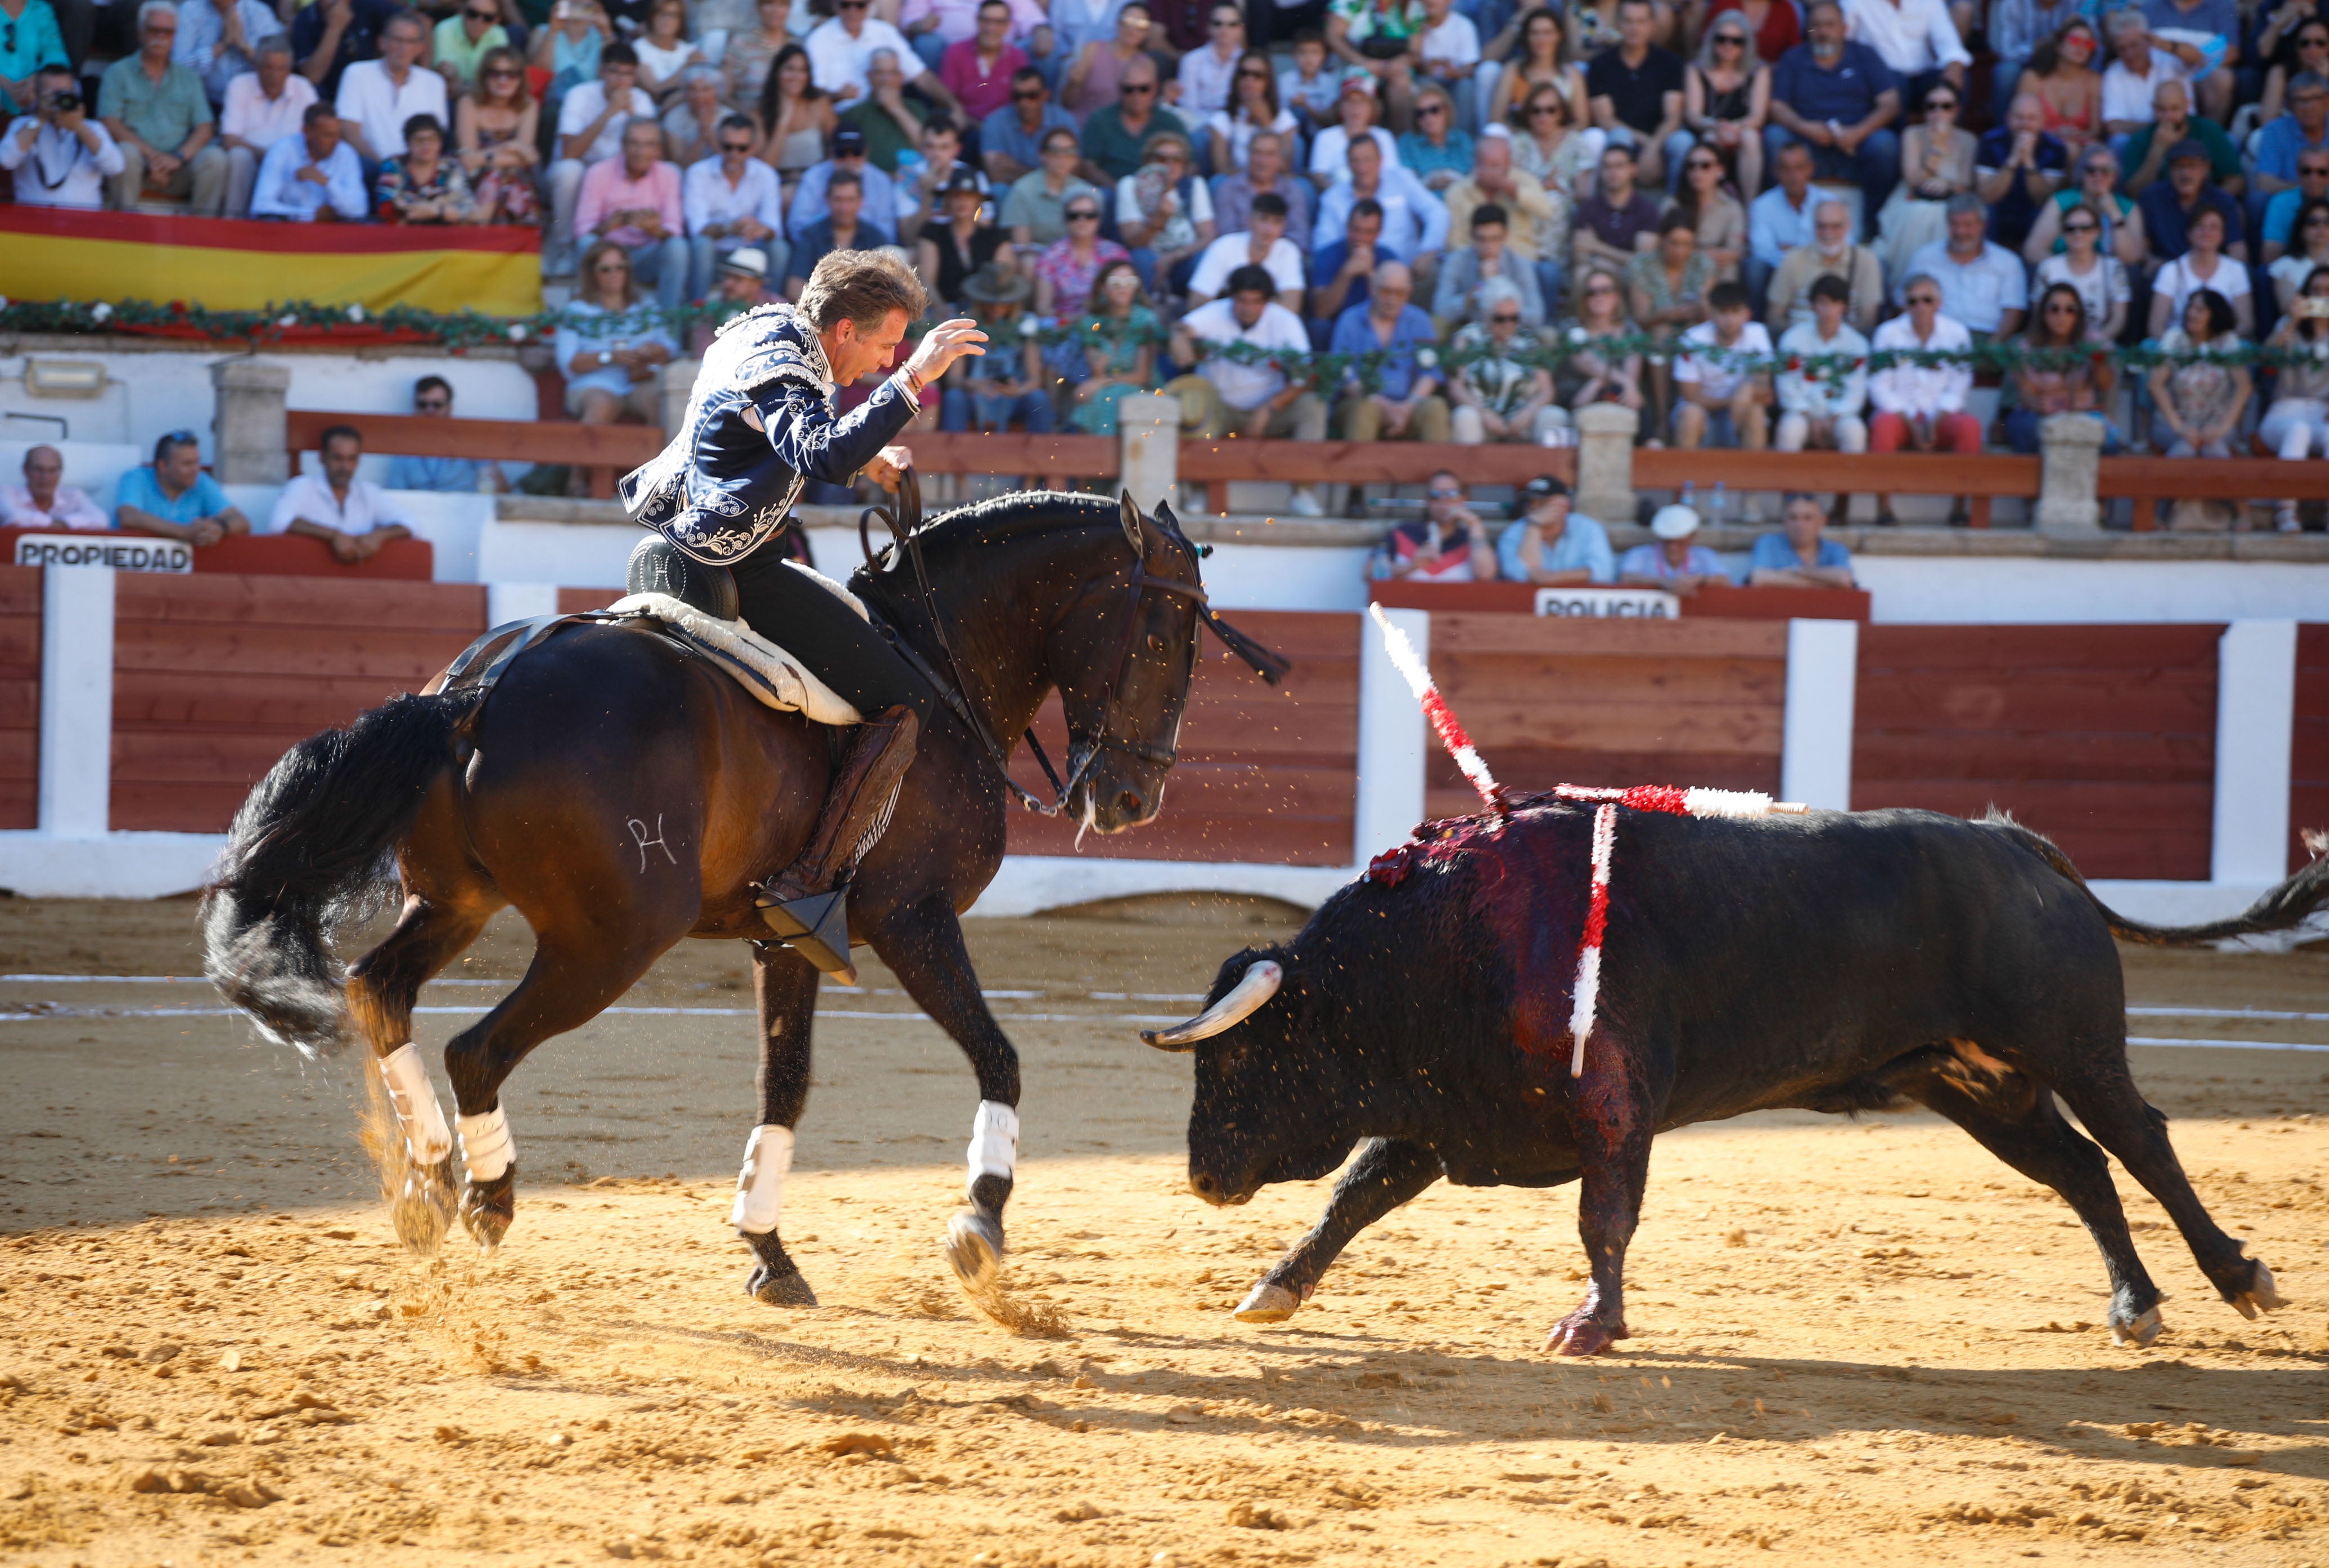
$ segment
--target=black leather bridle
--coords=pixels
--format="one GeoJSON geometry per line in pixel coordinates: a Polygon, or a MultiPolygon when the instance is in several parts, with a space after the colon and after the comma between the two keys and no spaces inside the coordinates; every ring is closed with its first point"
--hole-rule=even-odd
{"type": "MultiPolygon", "coordinates": [[[[878,559],[870,539],[870,521],[879,515],[894,537],[878,554],[885,557],[900,547],[947,668],[944,678],[891,629],[883,628],[894,645],[918,667],[984,748],[1005,786],[1028,810],[1049,817],[1065,814],[1071,795],[1104,751],[1114,751],[1166,769],[1177,760],[1177,723],[1172,741],[1163,745],[1118,738],[1113,732],[1120,687],[1135,656],[1142,600],[1150,590],[1193,600],[1201,627],[1211,627],[1229,648],[1273,685],[1291,668],[1287,662],[1220,619],[1202,585],[1151,575],[1137,547],[1127,589],[1126,613],[1114,670],[1103,693],[1098,733],[1089,741],[1076,742],[1071,728],[1068,774],[1063,781],[1031,726],[1023,736],[1056,795],[1048,806],[1009,776],[1007,753],[968,699],[968,686],[948,638],[921,553],[921,506],[918,477],[910,468],[901,472],[895,509],[874,505],[860,514],[861,547],[869,565],[878,559]]],[[[1196,569],[1200,552],[1164,515],[1158,522],[1196,569]]],[[[1199,637],[1193,634],[1189,650],[1189,677],[1193,678],[1199,637]]],[[[1077,598],[1093,591],[1089,583],[1077,598]]]]}

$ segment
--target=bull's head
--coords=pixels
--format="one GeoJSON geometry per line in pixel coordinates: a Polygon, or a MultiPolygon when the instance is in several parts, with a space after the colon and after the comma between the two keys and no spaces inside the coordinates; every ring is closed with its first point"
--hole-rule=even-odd
{"type": "Polygon", "coordinates": [[[1195,1084],[1189,1135],[1191,1189],[1216,1205],[1244,1204],[1260,1186],[1273,1182],[1317,1179],[1340,1167],[1357,1139],[1349,1127],[1353,1099],[1333,1053],[1314,1036],[1298,958],[1280,948],[1243,952],[1223,964],[1202,1012],[1180,1025],[1140,1033],[1145,1042],[1161,1050],[1192,1053],[1195,1058],[1195,1084]]]}

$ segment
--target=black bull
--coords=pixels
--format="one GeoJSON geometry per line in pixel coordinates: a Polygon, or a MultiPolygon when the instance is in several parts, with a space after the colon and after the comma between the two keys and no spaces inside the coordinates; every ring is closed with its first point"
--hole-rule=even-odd
{"type": "Polygon", "coordinates": [[[1623,1260],[1638,1219],[1655,1133],[1777,1107],[1847,1113],[1919,1102],[1956,1122],[1996,1156],[2068,1201],[2102,1251],[2113,1289],[2108,1323],[2123,1342],[2156,1337],[2161,1295],[2134,1248],[2103,1150],[2117,1157],[2166,1209],[2221,1297],[2249,1316],[2280,1306],[2269,1270],[2214,1223],[2182,1172],[2161,1115],[2136,1091],[2126,1053],[2124,978],[2112,938],[2179,944],[2293,926],[2329,897],[2329,859],[2318,860],[2235,921],[2167,930],[2106,911],[2053,844],[2000,817],[1981,824],[1908,809],[1719,821],[1625,810],[1618,824],[1598,1007],[1580,1079],[1570,1077],[1571,986],[1589,894],[1589,808],[1540,802],[1518,810],[1498,832],[1481,817],[1447,824],[1329,900],[1290,943],[1249,950],[1225,962],[1201,1019],[1144,1037],[1197,1055],[1189,1142],[1192,1186],[1212,1204],[1242,1204],[1265,1183],[1323,1177],[1363,1145],[1317,1224],[1257,1285],[1239,1314],[1249,1322],[1282,1320],[1308,1298],[1338,1252],[1363,1228],[1444,1176],[1460,1185],[1581,1185],[1579,1223],[1592,1276],[1583,1303],[1551,1332],[1546,1348],[1590,1355],[1624,1337],[1623,1260]],[[2058,1094],[2095,1141],[2066,1122],[2058,1094]],[[1226,1030],[1206,1031],[1268,997],[1226,1030]]]}

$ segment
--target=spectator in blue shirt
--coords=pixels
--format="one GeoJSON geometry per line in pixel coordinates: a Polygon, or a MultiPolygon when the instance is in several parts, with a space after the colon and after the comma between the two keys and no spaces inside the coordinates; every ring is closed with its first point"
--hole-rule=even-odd
{"type": "Polygon", "coordinates": [[[369,202],[360,158],[354,148],[342,139],[342,124],[334,104],[319,101],[304,110],[301,136],[285,136],[269,147],[260,164],[253,186],[250,214],[254,218],[298,222],[335,221],[362,222],[367,216],[369,202]]]}
{"type": "Polygon", "coordinates": [[[1042,71],[1029,66],[1014,72],[1010,83],[1011,101],[989,113],[980,124],[981,156],[987,176],[999,186],[1005,186],[1040,168],[1042,146],[1053,130],[1064,128],[1072,133],[1077,129],[1075,119],[1051,99],[1042,71]]]}
{"type": "Polygon", "coordinates": [[[1616,559],[1602,523],[1573,511],[1570,488],[1565,482],[1552,476],[1542,476],[1524,486],[1514,502],[1520,516],[1502,533],[1497,550],[1499,573],[1504,579],[1545,586],[1575,586],[1612,583],[1617,577],[1616,559]]]}
{"type": "Polygon", "coordinates": [[[180,540],[199,548],[215,544],[225,537],[249,534],[250,522],[230,501],[222,486],[202,468],[198,440],[192,431],[182,430],[165,434],[157,443],[152,466],[125,472],[117,487],[116,528],[180,540]]]}
{"type": "Polygon", "coordinates": [[[1673,504],[1659,509],[1650,524],[1654,541],[1631,547],[1619,562],[1619,581],[1626,584],[1662,589],[1683,597],[1692,597],[1702,585],[1730,586],[1728,572],[1715,552],[1693,542],[1701,525],[1700,515],[1690,505],[1673,504]]]}
{"type": "Polygon", "coordinates": [[[2243,233],[2243,214],[2239,202],[2211,181],[2211,168],[2205,147],[2195,138],[2188,138],[2172,147],[2167,154],[2167,176],[2145,187],[2137,202],[2150,256],[2155,264],[2178,260],[2189,250],[2188,226],[2203,208],[2213,208],[2224,218],[2227,234],[2235,237],[2224,247],[2227,254],[2245,264],[2246,247],[2237,237],[2243,233]]]}
{"type": "Polygon", "coordinates": [[[1770,276],[1782,266],[1788,252],[1815,243],[1815,211],[1822,200],[1810,190],[1815,166],[1809,145],[1791,141],[1771,165],[1774,184],[1757,196],[1749,207],[1749,250],[1742,264],[1743,279],[1752,300],[1765,299],[1770,276]]]}
{"type": "Polygon", "coordinates": [[[1368,302],[1345,308],[1337,318],[1329,352],[1357,356],[1380,354],[1368,374],[1355,363],[1346,381],[1340,410],[1347,440],[1403,439],[1445,442],[1450,439],[1450,407],[1438,392],[1440,377],[1419,361],[1418,350],[1437,347],[1437,331],[1429,316],[1411,303],[1413,279],[1405,264],[1387,260],[1377,267],[1371,279],[1368,302]]]}
{"type": "Polygon", "coordinates": [[[2296,187],[2300,155],[2329,149],[2329,80],[2311,71],[2296,72],[2286,90],[2287,112],[2266,124],[2258,135],[2255,160],[2256,181],[2248,201],[2260,216],[2273,195],[2296,187]]]}
{"type": "Polygon", "coordinates": [[[67,52],[59,26],[57,15],[48,0],[24,0],[14,15],[0,7],[0,17],[9,24],[0,31],[0,118],[12,112],[31,113],[37,108],[36,78],[41,67],[49,66],[70,70],[67,52]]]}
{"type": "MultiPolygon", "coordinates": [[[[391,460],[386,486],[387,489],[458,493],[503,493],[510,486],[496,461],[432,456],[400,455],[391,460]]],[[[433,374],[421,378],[414,387],[413,406],[416,416],[451,419],[454,393],[446,379],[433,374]]]]}
{"type": "Polygon", "coordinates": [[[1323,351],[1332,341],[1335,324],[1345,311],[1363,306],[1368,301],[1372,274],[1382,263],[1407,260],[1399,251],[1381,240],[1386,217],[1381,205],[1370,198],[1353,204],[1344,237],[1318,248],[1313,256],[1309,274],[1314,285],[1309,294],[1308,322],[1314,341],[1323,351]]]}
{"type": "Polygon", "coordinates": [[[1856,587],[1848,550],[1825,534],[1827,513],[1813,496],[1796,491],[1786,497],[1781,531],[1759,537],[1752,548],[1749,563],[1748,585],[1806,588],[1856,587]]]}
{"type": "Polygon", "coordinates": [[[1785,52],[1773,69],[1768,122],[1764,130],[1768,165],[1776,168],[1781,148],[1798,141],[1810,145],[1819,178],[1847,180],[1863,190],[1863,220],[1872,222],[1900,176],[1900,141],[1891,126],[1900,118],[1901,97],[1896,76],[1872,47],[1847,40],[1847,24],[1837,0],[1812,0],[1806,24],[1806,42],[1785,52]]]}

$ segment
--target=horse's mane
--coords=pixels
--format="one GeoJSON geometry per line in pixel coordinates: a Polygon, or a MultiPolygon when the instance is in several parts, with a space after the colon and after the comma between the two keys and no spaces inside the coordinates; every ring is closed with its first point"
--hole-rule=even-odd
{"type": "MultiPolygon", "coordinates": [[[[935,571],[938,562],[966,549],[1004,544],[1070,529],[1106,526],[1113,533],[1120,527],[1120,503],[1103,496],[1052,491],[1015,492],[955,508],[922,524],[916,535],[935,571]]],[[[892,556],[890,570],[878,570],[872,562],[858,568],[851,576],[851,588],[861,595],[884,600],[910,594],[910,579],[892,556]]]]}

